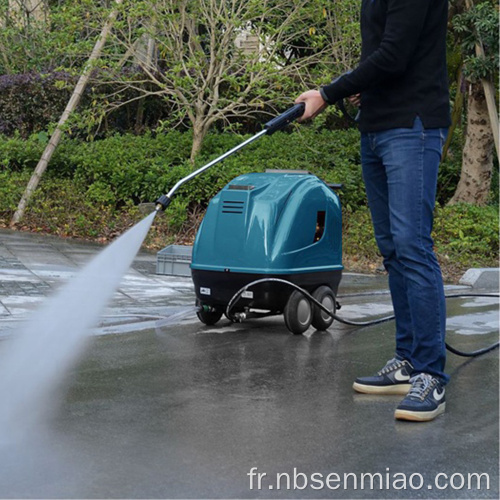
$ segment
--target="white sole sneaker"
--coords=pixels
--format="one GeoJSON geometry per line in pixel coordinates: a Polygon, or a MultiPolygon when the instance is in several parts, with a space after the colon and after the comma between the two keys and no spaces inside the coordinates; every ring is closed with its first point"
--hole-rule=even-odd
{"type": "Polygon", "coordinates": [[[363,384],[357,382],[353,382],[353,389],[357,392],[366,394],[385,395],[406,395],[411,388],[411,384],[405,384],[405,383],[383,386],[379,386],[363,384]]]}
{"type": "Polygon", "coordinates": [[[396,409],[395,414],[395,418],[398,420],[404,420],[420,422],[429,421],[444,413],[446,405],[445,401],[439,405],[435,410],[431,411],[416,411],[404,410],[396,409]]]}

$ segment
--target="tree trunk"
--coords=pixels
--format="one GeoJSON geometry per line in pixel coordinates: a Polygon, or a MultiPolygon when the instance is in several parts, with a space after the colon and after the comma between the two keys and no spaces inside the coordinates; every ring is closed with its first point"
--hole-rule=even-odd
{"type": "Polygon", "coordinates": [[[190,156],[190,161],[194,164],[195,159],[197,155],[200,151],[203,143],[203,141],[207,132],[207,128],[202,125],[195,123],[193,126],[193,141],[190,156]]]}
{"type": "Polygon", "coordinates": [[[456,191],[449,204],[463,202],[476,205],[483,205],[487,203],[490,191],[493,163],[493,149],[494,141],[492,129],[489,119],[485,96],[482,86],[479,82],[478,84],[471,84],[468,97],[467,126],[466,140],[463,153],[461,176],[456,191]]]}
{"type": "Polygon", "coordinates": [[[19,26],[26,27],[36,24],[44,24],[47,22],[48,12],[47,0],[9,0],[9,10],[12,18],[19,26]]]}
{"type": "MultiPolygon", "coordinates": [[[[118,12],[114,9],[109,16],[96,43],[80,78],[51,138],[40,159],[22,197],[11,221],[10,226],[14,226],[22,219],[27,205],[33,193],[37,187],[47,167],[50,160],[62,137],[63,131],[63,127],[70,115],[77,107],[90,77],[93,68],[92,63],[100,56],[101,52],[118,12]]],[[[121,4],[123,0],[114,0],[117,5],[121,4]]]]}
{"type": "MultiPolygon", "coordinates": [[[[493,132],[493,138],[496,150],[497,156],[500,160],[500,152],[499,137],[500,131],[499,120],[496,103],[496,96],[495,87],[492,81],[483,78],[481,80],[483,87],[487,107],[487,111],[489,115],[490,125],[493,132]]],[[[485,59],[485,54],[482,40],[479,36],[475,46],[476,57],[480,59],[485,59]]],[[[473,0],[465,0],[466,5],[469,10],[473,7],[473,0]]]]}
{"type": "MultiPolygon", "coordinates": [[[[134,54],[134,60],[139,66],[144,67],[149,71],[156,69],[157,65],[155,54],[156,47],[155,40],[150,36],[145,34],[138,40],[134,54]]],[[[144,128],[145,96],[138,101],[134,129],[136,134],[140,134],[144,128]]]]}

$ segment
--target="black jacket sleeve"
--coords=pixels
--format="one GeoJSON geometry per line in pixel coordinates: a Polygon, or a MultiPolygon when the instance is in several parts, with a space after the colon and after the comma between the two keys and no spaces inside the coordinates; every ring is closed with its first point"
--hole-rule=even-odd
{"type": "Polygon", "coordinates": [[[385,27],[380,42],[374,39],[370,29],[370,5],[364,5],[375,2],[379,2],[382,0],[364,0],[363,7],[368,12],[362,13],[362,32],[365,38],[363,52],[367,53],[357,68],[328,85],[321,88],[322,97],[330,104],[344,98],[361,92],[388,79],[398,76],[404,73],[417,47],[429,8],[431,8],[432,0],[387,0],[387,7],[385,27]]]}

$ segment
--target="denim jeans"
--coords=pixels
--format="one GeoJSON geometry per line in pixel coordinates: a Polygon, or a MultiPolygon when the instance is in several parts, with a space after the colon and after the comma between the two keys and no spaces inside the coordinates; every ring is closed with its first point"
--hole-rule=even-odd
{"type": "Polygon", "coordinates": [[[445,384],[449,378],[444,372],[446,358],[445,337],[446,310],[441,270],[433,250],[432,230],[438,170],[442,149],[447,133],[447,129],[425,129],[417,116],[413,128],[400,128],[371,133],[362,133],[361,150],[363,174],[376,240],[388,274],[389,284],[396,320],[396,355],[413,363],[415,373],[425,372],[437,377],[445,384]]]}

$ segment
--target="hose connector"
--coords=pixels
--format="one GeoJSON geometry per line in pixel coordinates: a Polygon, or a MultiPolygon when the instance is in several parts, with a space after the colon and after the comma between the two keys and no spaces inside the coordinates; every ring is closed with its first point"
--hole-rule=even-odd
{"type": "Polygon", "coordinates": [[[172,199],[166,195],[161,195],[155,202],[156,206],[155,209],[157,212],[165,210],[169,205],[171,203],[172,199]]]}
{"type": "Polygon", "coordinates": [[[244,321],[247,317],[247,314],[244,312],[237,312],[239,313],[235,313],[231,319],[235,322],[239,322],[240,323],[244,321]]]}

